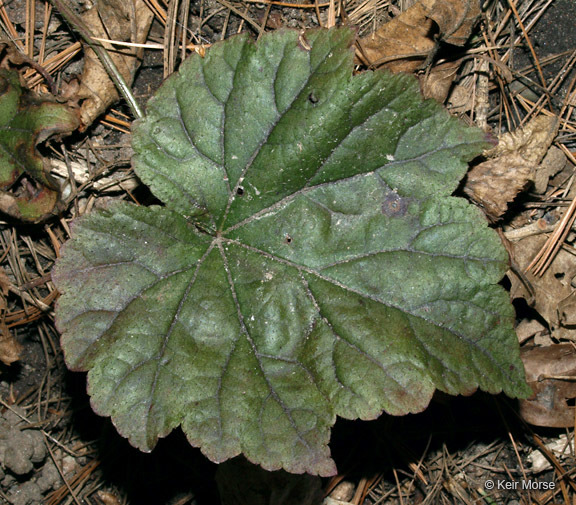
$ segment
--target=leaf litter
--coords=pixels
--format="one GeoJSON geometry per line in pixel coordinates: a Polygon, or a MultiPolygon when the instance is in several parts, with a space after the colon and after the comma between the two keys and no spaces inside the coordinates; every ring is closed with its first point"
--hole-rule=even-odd
{"type": "MultiPolygon", "coordinates": [[[[572,202],[570,187],[574,164],[572,155],[573,125],[571,87],[574,45],[559,19],[570,14],[570,4],[556,0],[552,3],[515,1],[518,17],[507,3],[496,2],[483,11],[484,21],[473,30],[474,43],[455,53],[440,53],[438,63],[433,62],[432,69],[446,56],[463,55],[458,71],[454,74],[446,103],[458,114],[491,128],[494,135],[516,130],[539,112],[550,113],[535,64],[526,56],[526,39],[545,41],[538,32],[555,21],[544,37],[565,41],[565,46],[554,44],[556,53],[546,55],[543,43],[535,47],[539,65],[546,78],[549,92],[559,106],[551,112],[564,118],[551,151],[559,149],[552,164],[541,163],[536,170],[537,192],[531,182],[511,203],[498,225],[512,241],[518,242],[532,236],[551,236],[572,202]]],[[[348,503],[396,503],[410,500],[479,500],[532,499],[569,502],[574,486],[565,470],[573,464],[573,426],[562,448],[551,450],[548,441],[561,440],[548,432],[539,432],[543,441],[513,418],[508,418],[499,438],[483,442],[455,445],[441,427],[433,431],[437,444],[422,438],[422,425],[407,433],[405,423],[393,427],[396,437],[374,451],[382,455],[391,447],[401,447],[399,440],[414,440],[414,448],[403,447],[395,456],[389,454],[373,472],[347,468],[341,477],[355,492],[347,497],[348,503]],[[502,475],[523,467],[528,476],[539,469],[532,467],[528,455],[535,452],[545,455],[555,466],[536,475],[558,482],[554,492],[510,490],[505,495],[487,493],[482,484],[489,476],[502,475]]],[[[20,376],[28,379],[28,386],[14,380],[9,369],[2,378],[2,399],[24,405],[28,411],[39,411],[43,419],[56,423],[53,433],[58,436],[60,427],[70,422],[69,396],[53,378],[62,376],[62,364],[53,328],[41,318],[53,301],[55,293],[45,279],[57,251],[67,236],[67,219],[49,224],[44,235],[29,238],[18,225],[8,224],[2,236],[3,265],[14,286],[7,297],[6,321],[20,343],[25,343],[23,361],[33,367],[20,376]],[[55,412],[34,401],[35,396],[62,408],[55,412]],[[35,368],[39,373],[37,382],[30,381],[35,368]],[[41,382],[47,371],[50,381],[41,382]],[[29,352],[37,344],[38,353],[29,352]]],[[[87,176],[80,180],[74,197],[68,201],[71,216],[86,212],[110,197],[149,202],[149,197],[130,182],[129,194],[119,186],[94,189],[95,182],[113,174],[120,181],[131,180],[126,140],[110,124],[97,121],[91,132],[90,144],[75,145],[68,153],[68,162],[57,154],[61,174],[67,174],[67,162],[87,176]]],[[[245,3],[227,3],[234,11],[218,2],[191,3],[186,45],[200,51],[202,46],[233,33],[259,25],[268,31],[271,17],[275,24],[308,27],[317,24],[315,9],[245,3]]],[[[134,503],[144,503],[138,490],[129,490],[125,483],[112,482],[100,472],[105,455],[94,451],[98,435],[81,439],[70,430],[59,440],[79,451],[70,455],[57,445],[52,445],[58,466],[66,471],[68,486],[61,487],[50,503],[58,503],[67,496],[73,499],[126,499],[134,503]]],[[[50,22],[59,44],[50,52],[54,37],[46,36],[48,50],[45,60],[53,74],[73,78],[73,63],[79,47],[67,28],[58,27],[53,13],[50,22]]],[[[560,342],[551,335],[549,322],[527,306],[539,291],[528,288],[526,305],[518,302],[520,323],[534,323],[522,339],[529,345],[552,347],[560,342]]],[[[396,3],[379,2],[362,7],[364,35],[402,12],[396,3]]],[[[359,432],[346,434],[344,446],[358,454],[356,461],[366,463],[375,456],[365,451],[382,437],[377,425],[367,431],[364,446],[358,444],[359,432]]],[[[469,403],[438,401],[430,410],[446,409],[441,415],[459,416],[471,408],[469,403]]],[[[26,9],[14,9],[10,3],[6,11],[15,24],[6,28],[25,35],[26,9]]],[[[572,234],[569,227],[558,252],[553,252],[562,232],[547,249],[555,259],[562,251],[571,254],[572,234]]],[[[162,41],[167,20],[158,14],[148,44],[162,41]]],[[[145,50],[143,73],[150,72],[158,60],[156,49],[145,50]]],[[[40,42],[43,28],[44,4],[36,4],[36,36],[40,42]]],[[[202,499],[189,489],[176,497],[182,503],[192,503],[202,499]]],[[[476,425],[473,419],[459,419],[452,427],[452,432],[476,425]]],[[[334,12],[343,19],[356,8],[352,2],[344,11],[336,4],[334,12]]],[[[175,496],[176,481],[172,481],[172,492],[156,486],[155,493],[175,496]]],[[[319,5],[320,20],[326,23],[329,3],[319,5]]],[[[42,80],[31,68],[26,73],[35,87],[42,80]]],[[[143,96],[151,92],[136,81],[143,96]]],[[[501,418],[491,404],[484,409],[501,418]]],[[[37,45],[33,55],[37,59],[41,53],[37,45]]],[[[567,273],[555,270],[559,278],[567,273]]],[[[416,417],[428,427],[429,421],[416,417]]]]}
{"type": "MultiPolygon", "coordinates": [[[[104,44],[120,73],[128,83],[132,83],[142,58],[143,48],[138,46],[146,41],[153,18],[153,13],[142,0],[131,3],[120,0],[105,0],[97,3],[83,13],[82,20],[89,27],[94,38],[106,39],[134,44],[134,46],[120,47],[115,48],[108,44],[104,44]]],[[[119,94],[113,81],[93,50],[84,43],[84,57],[85,61],[82,73],[78,78],[80,85],[75,97],[81,101],[80,113],[84,130],[119,100],[119,94]]]]}

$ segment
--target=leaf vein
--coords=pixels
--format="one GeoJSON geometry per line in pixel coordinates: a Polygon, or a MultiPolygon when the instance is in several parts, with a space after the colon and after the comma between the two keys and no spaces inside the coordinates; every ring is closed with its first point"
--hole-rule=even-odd
{"type": "MultiPolygon", "coordinates": [[[[241,184],[251,166],[263,147],[267,142],[270,136],[285,115],[287,111],[289,111],[294,103],[299,99],[303,92],[309,84],[312,78],[316,73],[312,71],[310,57],[308,52],[308,65],[310,69],[307,78],[300,88],[295,94],[293,99],[283,112],[281,112],[265,133],[261,141],[257,145],[255,150],[248,161],[233,189],[226,208],[222,222],[222,226],[226,220],[228,214],[235,197],[236,192],[241,184]]],[[[318,68],[329,57],[329,53],[326,53],[321,61],[318,65],[318,68]]]]}
{"type": "Polygon", "coordinates": [[[175,99],[177,117],[180,124],[188,142],[193,149],[199,156],[205,160],[210,162],[219,168],[223,168],[223,166],[217,161],[213,159],[201,150],[196,144],[193,139],[190,131],[183,118],[180,100],[177,93],[175,99]]]}
{"type": "Polygon", "coordinates": [[[304,439],[291,413],[291,409],[286,405],[271,383],[266,373],[257,348],[244,321],[244,317],[238,299],[235,286],[229,266],[227,257],[220,241],[218,245],[223,261],[229,284],[236,307],[238,320],[243,333],[247,340],[257,361],[264,380],[271,395],[281,407],[298,437],[309,451],[313,451],[308,442],[304,439]]]}
{"type": "Polygon", "coordinates": [[[268,258],[292,267],[302,272],[305,272],[315,276],[320,279],[344,290],[381,304],[387,307],[395,309],[427,322],[443,330],[447,330],[462,340],[488,357],[502,372],[508,379],[512,380],[511,375],[499,366],[495,358],[490,353],[468,337],[460,332],[448,326],[443,326],[439,323],[431,319],[428,319],[419,314],[413,313],[409,307],[405,306],[404,307],[384,301],[377,297],[350,287],[330,277],[323,275],[318,271],[308,267],[294,263],[288,260],[273,255],[267,252],[240,242],[235,240],[225,239],[230,243],[237,245],[251,251],[262,255],[268,258]]]}
{"type": "Polygon", "coordinates": [[[153,407],[152,398],[155,393],[157,383],[160,373],[161,368],[160,363],[164,355],[170,338],[177,322],[180,314],[187,300],[191,290],[196,281],[200,269],[205,260],[214,247],[214,242],[212,242],[202,257],[198,261],[191,279],[186,288],[184,294],[177,307],[165,336],[164,335],[162,344],[157,356],[150,359],[151,360],[156,360],[158,364],[157,364],[149,395],[150,399],[148,406],[148,415],[153,407]]]}
{"type": "MultiPolygon", "coordinates": [[[[308,284],[308,290],[318,313],[334,336],[334,350],[337,341],[341,341],[353,349],[359,354],[363,356],[383,371],[383,372],[391,381],[396,383],[398,386],[402,387],[398,380],[391,376],[388,372],[386,367],[376,359],[343,336],[336,329],[330,321],[327,316],[324,315],[319,302],[316,296],[308,284]]],[[[337,380],[340,384],[345,385],[338,376],[336,361],[334,358],[332,361],[333,367],[337,380]]],[[[353,391],[350,386],[346,386],[349,390],[353,391]]],[[[353,393],[357,396],[361,396],[355,392],[353,393]]]]}

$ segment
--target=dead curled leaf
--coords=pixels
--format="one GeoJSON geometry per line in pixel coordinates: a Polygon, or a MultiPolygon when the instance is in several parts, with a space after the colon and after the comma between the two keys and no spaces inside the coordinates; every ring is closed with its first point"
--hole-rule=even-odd
{"type": "Polygon", "coordinates": [[[534,191],[539,194],[543,194],[546,192],[550,179],[563,170],[566,165],[567,157],[561,149],[552,145],[546,154],[544,158],[536,170],[534,177],[534,191]]]}
{"type": "Polygon", "coordinates": [[[0,267],[0,296],[3,298],[0,298],[0,310],[5,309],[6,305],[4,299],[8,295],[10,288],[11,284],[12,284],[4,268],[0,267]]]}
{"type": "Polygon", "coordinates": [[[549,148],[556,135],[558,124],[557,118],[542,115],[535,118],[522,128],[510,133],[506,133],[500,136],[496,147],[486,154],[487,160],[477,165],[468,173],[464,190],[468,196],[482,208],[491,220],[496,221],[506,212],[509,203],[527,186],[528,182],[534,179],[537,167],[549,148]]]}
{"type": "Polygon", "coordinates": [[[20,354],[22,349],[21,346],[12,334],[6,324],[0,321],[0,359],[5,365],[9,365],[20,359],[20,354]]]}
{"type": "MultiPolygon", "coordinates": [[[[561,248],[550,266],[542,275],[535,276],[530,272],[524,273],[526,279],[531,285],[533,293],[529,292],[525,284],[515,275],[510,275],[511,285],[511,299],[523,298],[530,302],[532,306],[548,324],[552,336],[557,339],[567,339],[576,340],[576,328],[572,311],[574,311],[574,289],[571,284],[572,279],[576,276],[576,268],[572,254],[561,248]]],[[[524,271],[528,265],[547,240],[547,236],[539,235],[533,235],[511,244],[511,254],[519,268],[524,271]]]]}
{"type": "Polygon", "coordinates": [[[425,98],[432,98],[440,103],[444,103],[452,87],[453,82],[460,66],[460,61],[448,61],[434,66],[431,71],[419,77],[422,93],[425,98]]]}
{"type": "MultiPolygon", "coordinates": [[[[480,14],[480,7],[477,0],[421,0],[381,27],[373,34],[365,37],[359,41],[361,59],[371,67],[388,69],[393,72],[413,72],[419,69],[429,56],[433,55],[437,48],[438,41],[460,46],[464,44],[469,37],[480,14]]],[[[425,96],[443,102],[447,95],[455,73],[460,63],[451,61],[433,68],[423,79],[421,85],[425,96]]]]}
{"type": "Polygon", "coordinates": [[[576,327],[576,291],[572,291],[568,296],[559,302],[557,310],[558,316],[559,321],[562,326],[567,327],[576,327]]]}
{"type": "Polygon", "coordinates": [[[480,13],[480,8],[477,0],[421,0],[405,11],[378,29],[374,34],[363,38],[360,42],[364,54],[371,65],[379,67],[384,66],[394,72],[411,72],[417,69],[429,54],[436,46],[436,40],[439,39],[449,44],[462,45],[466,42],[480,13]]]}
{"type": "Polygon", "coordinates": [[[18,73],[0,69],[0,211],[17,219],[30,222],[39,222],[51,215],[60,199],[60,187],[49,174],[49,169],[36,148],[38,144],[55,135],[67,134],[75,130],[78,124],[77,111],[46,97],[39,97],[21,86],[18,73]]]}
{"type": "MultiPolygon", "coordinates": [[[[120,0],[100,0],[94,7],[84,13],[83,20],[90,29],[94,37],[124,42],[139,43],[144,43],[146,39],[153,18],[153,14],[143,0],[135,0],[131,2],[120,0]]],[[[119,97],[115,85],[93,50],[85,47],[85,66],[80,79],[81,83],[78,93],[78,98],[83,101],[81,107],[81,118],[84,129],[92,124],[94,120],[107,110],[119,97]]],[[[142,57],[143,49],[139,48],[123,47],[119,49],[107,43],[103,43],[119,71],[128,84],[132,83],[142,57]]]]}
{"type": "Polygon", "coordinates": [[[9,278],[4,269],[0,267],[0,361],[7,365],[19,360],[21,350],[21,346],[11,333],[4,320],[7,307],[6,297],[8,294],[12,283],[9,278]]]}
{"type": "Polygon", "coordinates": [[[530,399],[520,401],[520,407],[519,411],[524,420],[533,425],[558,428],[574,427],[575,412],[572,402],[576,396],[576,382],[572,379],[576,377],[576,348],[571,344],[559,344],[546,347],[526,348],[521,351],[521,355],[525,368],[527,381],[534,391],[534,396],[530,399]]]}
{"type": "Polygon", "coordinates": [[[41,75],[52,93],[56,93],[55,89],[56,87],[53,79],[43,66],[39,64],[32,58],[23,53],[23,48],[19,48],[15,43],[7,40],[0,40],[0,68],[9,69],[16,67],[26,66],[31,68],[41,75]]]}

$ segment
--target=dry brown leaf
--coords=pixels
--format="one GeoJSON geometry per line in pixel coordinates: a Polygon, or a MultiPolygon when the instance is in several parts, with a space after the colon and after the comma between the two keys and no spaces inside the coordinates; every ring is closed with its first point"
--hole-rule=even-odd
{"type": "Polygon", "coordinates": [[[538,320],[534,319],[525,319],[520,321],[516,327],[516,334],[517,334],[519,343],[522,343],[531,338],[541,335],[547,331],[545,327],[538,320]]]}
{"type": "Polygon", "coordinates": [[[555,116],[540,115],[533,119],[523,127],[518,129],[513,132],[504,134],[499,137],[499,143],[492,151],[494,155],[499,156],[512,152],[518,152],[526,161],[532,165],[536,165],[543,159],[556,135],[558,126],[558,120],[555,116]]]}
{"type": "MultiPolygon", "coordinates": [[[[84,13],[83,20],[90,28],[95,37],[125,42],[144,43],[146,39],[153,18],[153,14],[143,0],[135,0],[131,2],[120,0],[101,0],[94,7],[84,13]]],[[[81,117],[84,127],[87,127],[111,105],[118,100],[119,96],[115,86],[93,50],[86,47],[84,69],[80,79],[81,83],[78,96],[82,100],[81,117]]],[[[112,59],[127,83],[131,84],[142,57],[143,48],[130,48],[114,49],[109,44],[103,43],[104,47],[108,50],[112,59]]]]}
{"type": "Polygon", "coordinates": [[[576,291],[572,291],[568,296],[560,301],[557,308],[558,318],[560,324],[565,327],[576,327],[576,291]]]}
{"type": "Polygon", "coordinates": [[[355,494],[356,486],[353,482],[343,480],[332,491],[329,496],[332,500],[344,502],[350,502],[354,495],[355,494]]]}
{"type": "MultiPolygon", "coordinates": [[[[426,59],[435,52],[439,40],[456,45],[463,45],[468,38],[480,14],[480,8],[477,0],[421,0],[381,27],[373,34],[364,38],[359,41],[360,53],[367,64],[374,67],[387,69],[393,72],[414,72],[421,68],[426,59]]],[[[434,67],[421,80],[421,88],[425,97],[434,99],[443,103],[447,96],[460,63],[456,60],[434,67]]]]}
{"type": "Polygon", "coordinates": [[[526,163],[523,157],[518,153],[509,153],[499,157],[489,159],[476,166],[469,172],[464,190],[474,202],[483,208],[488,217],[496,222],[506,211],[509,203],[514,200],[518,193],[522,191],[530,180],[534,167],[526,163]]]}
{"type": "Polygon", "coordinates": [[[548,150],[556,135],[559,121],[554,117],[541,115],[535,118],[525,126],[513,132],[501,135],[497,146],[486,154],[488,159],[474,167],[468,174],[464,189],[470,198],[483,208],[488,217],[495,222],[506,212],[509,203],[527,186],[528,182],[534,179],[536,168],[548,150]]]}
{"type": "Polygon", "coordinates": [[[0,359],[4,364],[8,365],[20,359],[21,345],[16,340],[9,330],[5,323],[0,322],[0,359]]]}
{"type": "Polygon", "coordinates": [[[529,348],[522,349],[521,355],[525,368],[527,381],[534,391],[534,397],[528,400],[521,400],[519,412],[523,419],[532,425],[559,428],[574,427],[574,406],[569,405],[576,397],[576,383],[572,378],[576,378],[576,348],[570,344],[560,344],[547,347],[529,348]]]}
{"type": "Polygon", "coordinates": [[[23,49],[21,49],[12,42],[7,40],[2,40],[0,43],[0,68],[10,69],[14,67],[28,66],[35,70],[39,74],[40,74],[50,89],[52,94],[56,94],[54,82],[50,75],[43,66],[38,64],[35,60],[23,53],[23,49]]]}
{"type": "Polygon", "coordinates": [[[536,170],[534,177],[534,191],[539,194],[544,194],[547,189],[549,181],[552,177],[564,169],[567,161],[567,157],[561,149],[552,145],[536,170]]]}
{"type": "Polygon", "coordinates": [[[12,283],[9,278],[4,268],[0,266],[0,293],[5,297],[8,295],[10,288],[12,285],[12,283]]]}
{"type": "Polygon", "coordinates": [[[460,66],[460,61],[450,61],[436,66],[427,74],[420,78],[420,84],[422,92],[425,98],[432,98],[440,103],[444,103],[452,87],[452,84],[460,66]]]}
{"type": "Polygon", "coordinates": [[[4,268],[0,267],[0,313],[1,317],[0,324],[0,361],[7,365],[19,360],[21,350],[21,346],[14,338],[4,320],[7,307],[6,297],[10,290],[12,283],[4,268]]]}
{"type": "MultiPolygon", "coordinates": [[[[571,284],[572,279],[576,276],[576,266],[573,256],[561,248],[550,266],[541,276],[535,276],[529,272],[524,273],[526,279],[530,284],[533,292],[529,291],[524,283],[515,275],[510,275],[511,285],[511,299],[524,298],[537,311],[548,324],[553,337],[557,339],[570,339],[576,341],[576,326],[574,326],[574,315],[568,313],[574,310],[574,289],[571,284]]],[[[547,237],[542,235],[533,235],[513,243],[510,248],[512,257],[516,265],[523,271],[546,242],[547,237]]]]}
{"type": "Polygon", "coordinates": [[[478,0],[422,0],[427,10],[427,16],[435,21],[439,28],[439,35],[441,40],[447,43],[459,46],[463,46],[468,39],[475,24],[481,14],[480,3],[478,0]]]}
{"type": "Polygon", "coordinates": [[[412,72],[418,68],[429,54],[436,46],[436,39],[455,45],[463,45],[469,37],[473,27],[480,14],[480,7],[477,0],[421,0],[381,27],[373,34],[363,38],[360,42],[363,52],[371,65],[379,67],[383,66],[394,72],[412,72]]]}
{"type": "Polygon", "coordinates": [[[366,59],[368,64],[374,67],[385,68],[393,72],[412,72],[418,69],[427,56],[436,47],[433,39],[434,29],[434,21],[427,16],[427,10],[421,1],[414,5],[378,29],[375,33],[359,40],[362,56],[366,59]]]}
{"type": "Polygon", "coordinates": [[[96,493],[98,497],[101,500],[104,505],[121,505],[122,501],[113,493],[106,491],[100,490],[96,493]]]}
{"type": "Polygon", "coordinates": [[[473,90],[463,85],[456,84],[451,87],[446,105],[452,115],[459,115],[465,113],[473,107],[474,100],[473,99],[473,90]]]}

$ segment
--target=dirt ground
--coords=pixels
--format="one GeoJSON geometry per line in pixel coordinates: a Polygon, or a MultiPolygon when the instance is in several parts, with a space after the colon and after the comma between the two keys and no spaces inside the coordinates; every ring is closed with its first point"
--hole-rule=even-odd
{"type": "MultiPolygon", "coordinates": [[[[87,57],[78,31],[58,13],[58,4],[16,0],[0,2],[1,38],[29,56],[20,61],[4,48],[4,65],[15,67],[37,92],[48,92],[46,81],[35,77],[32,59],[52,76],[57,94],[84,108],[84,126],[62,140],[50,140],[39,147],[44,156],[55,159],[54,172],[72,170],[76,181],[52,215],[34,224],[4,216],[0,229],[1,354],[0,371],[0,503],[20,505],[97,504],[213,505],[220,502],[215,477],[218,467],[188,444],[179,430],[161,441],[150,455],[132,448],[116,431],[109,419],[96,416],[90,407],[83,373],[71,373],[65,366],[52,313],[57,295],[49,275],[60,248],[68,237],[70,220],[114,198],[146,204],[154,203],[154,197],[136,179],[131,170],[130,123],[133,115],[127,103],[111,98],[109,105],[84,107],[92,99],[80,93],[87,57]]],[[[576,274],[573,184],[576,150],[575,119],[576,3],[571,0],[485,1],[482,17],[464,46],[441,42],[438,53],[413,72],[421,78],[446,60],[459,63],[444,102],[452,113],[481,126],[494,135],[519,129],[539,113],[562,119],[551,143],[563,155],[561,166],[549,171],[543,183],[522,183],[493,224],[511,242],[512,269],[502,283],[510,290],[517,310],[518,335],[524,347],[551,347],[576,343],[573,308],[562,303],[573,295],[576,274]],[[537,278],[518,276],[542,247],[547,247],[549,273],[537,278]],[[565,223],[566,233],[553,241],[557,223],[565,223]],[[478,96],[486,97],[481,110],[478,96]]],[[[557,416],[572,416],[573,423],[558,427],[530,425],[514,400],[478,393],[466,398],[438,394],[424,413],[397,418],[386,416],[371,422],[337,420],[330,444],[340,473],[335,478],[301,482],[301,486],[320,486],[326,505],[363,504],[576,504],[574,433],[576,391],[572,387],[576,366],[572,360],[559,375],[568,376],[557,416]]],[[[219,0],[176,2],[177,23],[173,32],[169,32],[170,3],[145,2],[149,9],[155,9],[132,90],[141,107],[182,59],[180,51],[161,50],[172,33],[177,41],[185,20],[190,53],[243,30],[255,35],[285,26],[298,29],[345,24],[356,25],[360,37],[368,37],[415,2],[376,0],[318,3],[312,9],[278,1],[274,4],[219,0]]],[[[258,497],[246,497],[245,504],[272,503],[263,490],[258,497]]],[[[560,359],[546,355],[535,366],[549,366],[560,359]]],[[[303,503],[293,496],[274,503],[303,503]]],[[[76,13],[85,11],[89,2],[77,4],[76,13]]],[[[358,71],[369,66],[359,57],[358,71]]],[[[113,92],[98,89],[106,99],[113,92]]]]}

